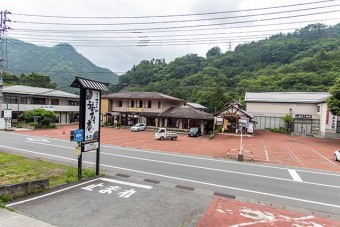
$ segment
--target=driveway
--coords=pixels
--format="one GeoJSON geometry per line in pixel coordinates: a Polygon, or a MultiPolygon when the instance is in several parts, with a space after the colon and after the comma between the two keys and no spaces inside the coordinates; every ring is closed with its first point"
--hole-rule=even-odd
{"type": "MultiPolygon", "coordinates": [[[[340,139],[324,139],[281,134],[267,131],[256,131],[255,136],[242,136],[245,157],[252,152],[254,158],[253,162],[268,164],[275,164],[306,168],[320,169],[340,172],[340,162],[334,161],[333,155],[334,151],[339,149],[340,143],[340,139]]],[[[106,144],[143,149],[188,154],[203,156],[208,156],[218,158],[235,158],[240,146],[240,136],[223,134],[219,134],[212,139],[206,135],[196,138],[186,136],[186,134],[180,134],[178,140],[174,141],[170,140],[159,141],[154,139],[154,131],[149,130],[138,132],[132,132],[127,128],[116,129],[115,128],[101,127],[101,144],[106,144]],[[235,150],[227,156],[229,149],[235,150]]],[[[64,139],[69,139],[70,131],[76,129],[78,125],[71,125],[67,126],[61,126],[56,129],[28,130],[16,132],[30,135],[43,136],[64,139]]]]}

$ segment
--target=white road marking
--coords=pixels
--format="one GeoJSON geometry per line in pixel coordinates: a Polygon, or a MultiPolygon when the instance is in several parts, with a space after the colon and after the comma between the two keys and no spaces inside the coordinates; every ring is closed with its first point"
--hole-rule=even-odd
{"type": "Polygon", "coordinates": [[[320,153],[313,149],[311,150],[313,151],[329,162],[334,165],[337,166],[336,164],[324,156],[320,154],[320,153]]]}
{"type": "Polygon", "coordinates": [[[31,143],[44,145],[58,147],[68,149],[73,149],[73,150],[76,148],[72,147],[74,148],[59,145],[49,144],[42,143],[29,141],[24,141],[30,143],[31,143]]]}
{"type": "Polygon", "coordinates": [[[265,145],[264,146],[265,153],[266,157],[266,160],[269,161],[268,153],[265,145]]]}
{"type": "Polygon", "coordinates": [[[303,164],[299,158],[291,151],[289,147],[287,147],[288,150],[290,155],[294,157],[302,166],[303,164]]]}
{"type": "Polygon", "coordinates": [[[128,182],[122,181],[106,178],[102,178],[99,180],[101,180],[117,184],[121,184],[130,186],[135,187],[147,189],[151,189],[154,187],[152,186],[139,184],[128,182]]]}
{"type": "MultiPolygon", "coordinates": [[[[201,184],[206,185],[223,188],[230,189],[238,191],[247,192],[257,194],[274,197],[286,199],[290,200],[303,202],[320,205],[331,207],[340,208],[340,205],[338,205],[326,203],[316,201],[301,199],[293,197],[286,196],[263,192],[251,190],[240,188],[222,185],[215,184],[204,182],[183,178],[175,177],[159,174],[142,171],[131,169],[121,167],[113,166],[102,164],[100,164],[100,166],[117,169],[123,170],[140,173],[149,175],[162,177],[166,178],[179,180],[188,182],[201,184]]],[[[53,157],[64,159],[68,160],[77,161],[77,159],[73,159],[60,156],[41,153],[39,152],[31,151],[23,149],[16,148],[0,145],[0,147],[9,148],[9,149],[18,150],[30,153],[38,154],[53,157]]],[[[91,165],[95,164],[94,162],[84,161],[82,162],[84,163],[91,164],[91,165]]],[[[320,184],[315,184],[318,185],[322,185],[320,184]]],[[[337,187],[335,186],[330,186],[333,187],[337,187]]],[[[305,183],[307,182],[302,182],[305,183]]]]}
{"type": "Polygon", "coordinates": [[[29,141],[26,142],[32,141],[45,142],[45,143],[49,142],[51,142],[46,139],[40,138],[25,138],[29,141]]]}
{"type": "MultiPolygon", "coordinates": [[[[309,200],[301,199],[293,197],[286,196],[269,193],[245,189],[234,187],[204,182],[183,178],[175,177],[147,172],[136,170],[125,168],[113,166],[105,165],[106,164],[101,164],[101,166],[117,169],[123,170],[140,173],[150,175],[162,177],[172,179],[180,180],[188,182],[201,184],[206,185],[223,188],[230,189],[238,191],[247,192],[257,194],[274,197],[291,200],[296,201],[304,202],[314,204],[332,207],[339,208],[340,208],[340,205],[331,204],[309,200]]],[[[90,162],[86,162],[92,164],[94,164],[90,162]]]]}
{"type": "MultiPolygon", "coordinates": [[[[279,169],[284,170],[288,170],[288,168],[273,166],[267,165],[251,164],[253,163],[236,162],[232,161],[215,159],[209,158],[197,157],[193,156],[183,155],[172,153],[168,153],[159,151],[147,150],[143,150],[134,148],[130,148],[112,145],[113,144],[101,144],[101,147],[104,147],[114,149],[114,148],[119,149],[133,151],[135,151],[143,153],[155,154],[167,156],[180,157],[186,158],[190,159],[203,160],[214,162],[219,162],[232,164],[237,165],[242,165],[255,166],[260,168],[279,169]]],[[[307,170],[298,170],[301,172],[305,172],[323,175],[335,176],[340,177],[340,175],[338,174],[322,172],[311,171],[307,170]]],[[[1,132],[0,130],[0,134],[8,134],[27,137],[27,135],[23,134],[18,134],[10,132],[1,132]]],[[[56,139],[54,138],[48,138],[51,140],[59,141],[63,142],[74,143],[67,140],[56,139]]],[[[42,137],[35,136],[31,136],[34,137],[40,138],[42,137]]],[[[43,145],[47,145],[49,144],[45,144],[43,145]]]]}
{"type": "Polygon", "coordinates": [[[297,173],[296,170],[292,169],[288,169],[288,170],[294,181],[300,182],[304,182],[303,181],[297,173]]]}
{"type": "Polygon", "coordinates": [[[98,178],[91,180],[74,185],[70,187],[69,187],[59,190],[49,193],[39,196],[29,199],[21,201],[8,204],[5,206],[11,206],[15,205],[20,204],[31,201],[41,198],[51,195],[64,191],[77,187],[81,185],[89,183],[100,179],[101,178],[98,178]]]}

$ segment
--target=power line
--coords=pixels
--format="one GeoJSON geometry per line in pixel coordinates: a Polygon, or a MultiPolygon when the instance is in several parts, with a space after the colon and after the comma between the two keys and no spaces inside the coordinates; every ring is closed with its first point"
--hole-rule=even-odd
{"type": "Polygon", "coordinates": [[[65,16],[45,15],[33,14],[17,13],[13,13],[13,15],[25,16],[36,17],[57,18],[89,19],[134,19],[149,18],[153,18],[174,17],[180,17],[193,16],[208,15],[221,14],[232,13],[245,12],[263,10],[274,9],[290,7],[302,6],[306,5],[323,3],[336,1],[338,0],[325,0],[323,1],[318,1],[303,3],[287,5],[285,5],[270,7],[259,8],[240,10],[227,11],[213,12],[200,13],[184,14],[180,14],[160,15],[138,16],[123,16],[107,17],[103,17],[83,16],[84,17],[78,16],[65,16]]]}
{"type": "Polygon", "coordinates": [[[306,11],[312,10],[319,9],[329,8],[339,6],[340,4],[334,4],[336,5],[331,5],[315,7],[301,9],[273,12],[264,13],[245,15],[230,16],[224,17],[207,18],[199,19],[175,20],[165,21],[160,21],[138,22],[130,22],[116,23],[118,22],[112,23],[65,23],[47,22],[25,21],[16,20],[12,23],[31,24],[51,25],[80,26],[110,26],[131,25],[137,25],[158,24],[178,23],[182,23],[195,22],[202,21],[223,20],[228,19],[243,18],[260,16],[273,15],[287,13],[306,11]]]}

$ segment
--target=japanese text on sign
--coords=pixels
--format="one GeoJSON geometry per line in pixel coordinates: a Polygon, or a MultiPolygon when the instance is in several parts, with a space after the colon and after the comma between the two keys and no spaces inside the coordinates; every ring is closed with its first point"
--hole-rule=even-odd
{"type": "Polygon", "coordinates": [[[85,122],[85,140],[96,140],[98,139],[99,129],[99,125],[100,121],[99,117],[100,99],[100,91],[88,90],[86,90],[86,101],[85,122]]]}

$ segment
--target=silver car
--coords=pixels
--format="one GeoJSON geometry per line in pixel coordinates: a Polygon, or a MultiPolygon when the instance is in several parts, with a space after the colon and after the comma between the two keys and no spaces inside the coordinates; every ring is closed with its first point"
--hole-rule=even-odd
{"type": "Polygon", "coordinates": [[[137,124],[131,127],[131,131],[136,132],[145,130],[146,127],[144,123],[137,123],[137,124]]]}

